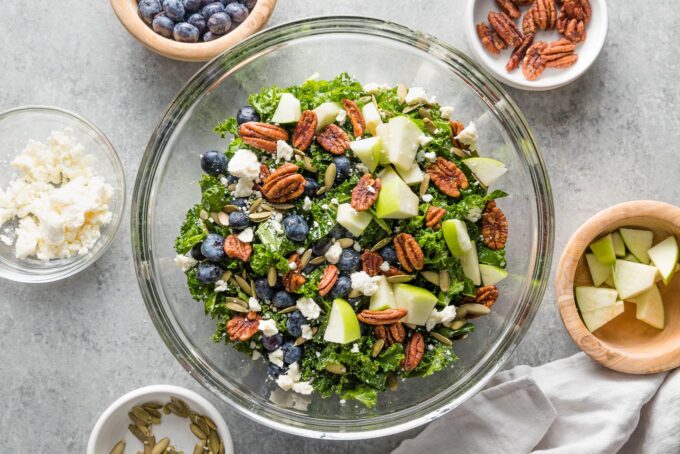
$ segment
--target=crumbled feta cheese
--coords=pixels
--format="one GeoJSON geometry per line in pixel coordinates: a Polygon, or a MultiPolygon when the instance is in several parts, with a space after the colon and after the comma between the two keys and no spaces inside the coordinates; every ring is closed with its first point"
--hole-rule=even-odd
{"type": "Polygon", "coordinates": [[[455,138],[455,139],[468,146],[471,150],[475,150],[476,148],[478,137],[478,132],[474,123],[470,122],[470,124],[463,129],[455,138]]]}
{"type": "Polygon", "coordinates": [[[386,90],[390,88],[390,86],[388,85],[383,83],[379,84],[371,82],[364,85],[363,84],[363,89],[365,93],[372,94],[379,92],[377,91],[386,90]]]}
{"type": "Polygon", "coordinates": [[[303,247],[301,247],[297,249],[296,252],[301,255],[305,252],[305,248],[303,247]]]}
{"type": "Polygon", "coordinates": [[[286,391],[288,391],[292,389],[294,384],[293,380],[286,374],[281,374],[276,378],[276,382],[278,386],[282,389],[286,391]]]}
{"type": "Polygon", "coordinates": [[[313,332],[311,327],[307,324],[304,324],[300,326],[302,331],[301,337],[304,339],[309,340],[313,338],[313,332]]]}
{"type": "Polygon", "coordinates": [[[279,222],[279,223],[282,221],[283,217],[282,213],[278,212],[276,212],[272,217],[273,220],[279,222]]]}
{"type": "Polygon", "coordinates": [[[315,355],[318,359],[321,355],[321,353],[317,351],[315,351],[315,355]]]}
{"type": "Polygon", "coordinates": [[[347,401],[344,399],[340,399],[339,403],[342,405],[346,404],[347,401]]]}
{"type": "Polygon", "coordinates": [[[340,244],[336,241],[331,246],[324,255],[327,261],[331,264],[337,264],[342,253],[342,248],[340,244]]]}
{"type": "Polygon", "coordinates": [[[428,351],[432,351],[434,349],[434,345],[432,344],[428,344],[427,347],[428,351]]]}
{"type": "Polygon", "coordinates": [[[468,213],[464,216],[466,220],[471,221],[469,222],[475,223],[479,220],[482,214],[482,209],[479,207],[471,207],[468,211],[468,213]]]}
{"type": "Polygon", "coordinates": [[[332,203],[330,204],[338,205],[339,203],[338,199],[336,198],[332,198],[330,202],[332,203]]]}
{"type": "Polygon", "coordinates": [[[355,241],[352,246],[355,251],[361,251],[361,244],[360,246],[359,242],[355,241]]]}
{"type": "Polygon", "coordinates": [[[330,207],[328,205],[324,203],[324,204],[321,205],[321,207],[322,209],[326,210],[330,207]]]}
{"type": "Polygon", "coordinates": [[[262,356],[260,352],[256,350],[255,349],[252,353],[252,360],[255,361],[259,360],[262,356]]]}
{"type": "Polygon", "coordinates": [[[297,263],[290,261],[292,262],[289,262],[288,266],[290,270],[294,270],[297,269],[297,263]]]}
{"type": "Polygon", "coordinates": [[[260,312],[262,308],[258,301],[256,297],[250,297],[248,301],[248,306],[250,311],[256,312],[260,312]]]}
{"type": "Polygon", "coordinates": [[[276,144],[277,145],[276,152],[276,161],[284,160],[285,161],[290,161],[294,153],[293,148],[289,144],[282,140],[278,140],[276,144]]]}
{"type": "Polygon", "coordinates": [[[253,194],[253,189],[254,181],[246,178],[240,178],[237,183],[233,193],[234,197],[247,197],[253,194]]]}
{"type": "Polygon", "coordinates": [[[431,202],[433,198],[434,197],[430,194],[425,194],[422,196],[422,200],[427,203],[431,202]]]}
{"type": "Polygon", "coordinates": [[[376,193],[376,191],[374,187],[373,186],[369,186],[366,188],[367,192],[374,194],[376,193]]]}
{"type": "Polygon", "coordinates": [[[283,233],[283,227],[279,220],[275,219],[275,215],[274,218],[269,220],[269,224],[274,231],[279,234],[283,233]]]}
{"type": "Polygon", "coordinates": [[[425,152],[423,156],[426,160],[430,161],[434,161],[436,158],[436,153],[434,152],[425,152]]]}
{"type": "Polygon", "coordinates": [[[237,151],[228,163],[228,172],[235,177],[248,179],[249,180],[254,180],[259,177],[260,163],[256,155],[251,150],[242,149],[237,151]]]}
{"type": "Polygon", "coordinates": [[[279,331],[274,320],[272,319],[261,319],[258,325],[258,329],[262,331],[264,335],[269,337],[274,335],[278,333],[279,331]]]}
{"type": "Polygon", "coordinates": [[[191,257],[184,255],[177,255],[174,260],[175,265],[183,272],[186,272],[197,264],[197,261],[191,257]]]}
{"type": "Polygon", "coordinates": [[[433,139],[433,137],[423,134],[418,137],[418,144],[422,147],[423,147],[430,143],[433,139]]]}
{"type": "Polygon", "coordinates": [[[356,343],[354,343],[350,351],[352,352],[350,353],[359,353],[359,345],[356,343]]]}
{"type": "Polygon", "coordinates": [[[302,208],[304,211],[310,211],[312,207],[312,202],[311,200],[307,195],[304,199],[303,203],[302,208]]]}
{"type": "Polygon", "coordinates": [[[219,179],[220,179],[220,183],[226,187],[229,184],[227,179],[226,177],[222,175],[219,179]]]}
{"type": "Polygon", "coordinates": [[[243,242],[246,243],[251,243],[253,240],[254,236],[254,232],[252,228],[248,227],[238,234],[238,239],[243,242]]]}
{"type": "Polygon", "coordinates": [[[450,305],[445,307],[442,311],[438,311],[434,308],[426,323],[426,327],[427,331],[432,330],[436,325],[441,324],[447,324],[453,321],[456,315],[456,310],[455,306],[450,305]]]}
{"type": "Polygon", "coordinates": [[[284,364],[283,359],[283,351],[280,347],[274,351],[268,354],[268,360],[279,367],[283,367],[284,364]]]}
{"type": "Polygon", "coordinates": [[[350,275],[351,281],[351,286],[353,290],[356,290],[367,296],[373,295],[378,289],[378,285],[377,283],[380,277],[378,276],[371,277],[364,270],[359,272],[355,272],[350,275]]]}
{"type": "Polygon", "coordinates": [[[228,283],[221,279],[215,282],[214,292],[224,292],[228,290],[228,283]]]}
{"type": "Polygon", "coordinates": [[[309,320],[313,320],[317,319],[320,315],[320,307],[316,304],[314,300],[310,298],[301,298],[296,301],[296,306],[305,317],[305,318],[309,320]]]}
{"type": "Polygon", "coordinates": [[[9,236],[2,234],[0,234],[0,241],[5,244],[5,245],[10,246],[13,244],[13,240],[9,236]]]}
{"type": "Polygon", "coordinates": [[[422,163],[425,159],[425,151],[423,150],[419,150],[416,155],[416,160],[418,163],[422,163]]]}
{"type": "Polygon", "coordinates": [[[440,109],[440,113],[441,117],[445,119],[449,119],[450,118],[453,111],[453,107],[451,106],[441,106],[440,109]]]}
{"type": "Polygon", "coordinates": [[[408,91],[404,101],[409,105],[412,105],[422,103],[432,104],[436,102],[436,97],[434,96],[429,97],[425,91],[422,87],[411,87],[408,91]]]}
{"type": "Polygon", "coordinates": [[[308,395],[312,394],[313,390],[313,387],[309,381],[304,381],[306,382],[299,382],[294,384],[293,387],[293,391],[299,394],[308,395]]]}
{"type": "Polygon", "coordinates": [[[313,390],[310,382],[300,382],[301,377],[298,364],[295,362],[290,365],[286,374],[280,374],[276,381],[278,386],[282,389],[287,391],[292,389],[295,392],[301,394],[311,394],[313,390]]]}
{"type": "Polygon", "coordinates": [[[346,120],[347,114],[345,110],[343,109],[341,109],[338,113],[335,119],[336,122],[340,124],[343,124],[346,120]]]}
{"type": "Polygon", "coordinates": [[[389,262],[385,260],[385,261],[382,262],[380,266],[380,270],[383,272],[387,272],[390,268],[390,266],[389,262]]]}

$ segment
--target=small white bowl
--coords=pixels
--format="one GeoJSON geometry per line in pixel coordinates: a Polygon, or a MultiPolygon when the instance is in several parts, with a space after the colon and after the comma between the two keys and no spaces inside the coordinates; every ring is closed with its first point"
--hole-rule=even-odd
{"type": "MultiPolygon", "coordinates": [[[[512,53],[512,49],[506,49],[497,56],[491,55],[483,46],[476,32],[476,25],[482,22],[488,23],[487,16],[489,11],[501,11],[494,0],[468,0],[465,22],[465,29],[470,48],[476,60],[497,79],[506,84],[516,88],[532,91],[545,91],[563,86],[579,78],[591,66],[598,56],[604,44],[607,32],[608,24],[607,9],[605,0],[590,0],[592,11],[592,19],[586,28],[587,38],[585,42],[577,44],[578,61],[572,66],[565,69],[547,68],[539,78],[533,81],[529,81],[523,76],[521,67],[510,73],[505,70],[505,66],[512,53]]],[[[556,41],[562,37],[556,30],[537,32],[535,41],[541,40],[548,42],[556,41]]],[[[521,8],[523,16],[529,7],[525,6],[521,8]]],[[[521,18],[516,22],[521,30],[521,18]]]]}
{"type": "MultiPolygon", "coordinates": [[[[128,414],[132,407],[150,401],[169,402],[171,397],[176,397],[185,401],[192,410],[199,414],[208,416],[215,422],[220,437],[223,441],[226,454],[234,454],[234,449],[230,432],[223,418],[214,406],[198,394],[185,388],[169,385],[153,385],[134,390],[122,396],[108,407],[96,422],[89,439],[87,449],[87,454],[108,454],[115,444],[124,439],[126,444],[125,453],[143,451],[143,444],[127,429],[130,422],[128,414]]],[[[164,437],[169,437],[172,444],[178,449],[188,453],[192,452],[198,440],[190,431],[188,419],[180,418],[174,415],[163,415],[161,424],[154,426],[153,430],[157,441],[164,437]]]]}

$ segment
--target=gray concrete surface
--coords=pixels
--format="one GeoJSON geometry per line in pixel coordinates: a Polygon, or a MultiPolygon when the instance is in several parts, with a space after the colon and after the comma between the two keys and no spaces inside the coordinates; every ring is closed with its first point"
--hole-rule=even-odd
{"type": "MultiPolygon", "coordinates": [[[[71,279],[56,284],[30,286],[0,281],[0,452],[83,453],[92,424],[109,403],[132,388],[155,383],[171,383],[194,389],[218,404],[231,427],[238,453],[297,453],[386,452],[417,431],[372,441],[336,442],[309,440],[279,433],[256,424],[221,404],[193,381],[168,352],[152,326],[136,286],[131,260],[128,214],[113,247],[95,266],[71,279]]],[[[557,222],[555,261],[571,233],[591,214],[614,203],[645,197],[679,204],[678,161],[680,89],[675,81],[680,71],[677,6],[672,0],[655,1],[653,6],[642,10],[636,0],[610,2],[609,37],[600,58],[583,78],[567,87],[547,93],[530,93],[509,89],[529,121],[548,165],[555,195],[557,222]]],[[[143,49],[118,23],[107,1],[62,0],[47,7],[35,0],[28,2],[5,2],[0,30],[0,110],[27,104],[57,105],[80,113],[101,127],[116,146],[124,162],[130,187],[149,135],[169,101],[200,65],[173,62],[143,49]]],[[[464,0],[433,0],[425,2],[398,0],[281,0],[269,24],[322,14],[348,14],[380,17],[426,31],[466,51],[467,47],[462,29],[464,0]]],[[[576,349],[562,327],[555,307],[551,285],[530,331],[509,363],[536,365],[575,353],[576,349]]]]}

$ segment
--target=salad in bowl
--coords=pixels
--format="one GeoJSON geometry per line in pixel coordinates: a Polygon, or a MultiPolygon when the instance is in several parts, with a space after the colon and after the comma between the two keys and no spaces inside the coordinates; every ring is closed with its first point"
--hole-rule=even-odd
{"type": "Polygon", "coordinates": [[[364,84],[343,73],[332,80],[309,79],[297,86],[265,88],[249,97],[249,104],[215,127],[215,133],[231,140],[226,150],[206,151],[200,157],[202,199],[189,208],[175,243],[177,265],[186,273],[189,292],[216,324],[213,341],[226,343],[263,364],[274,386],[290,392],[354,399],[369,407],[375,406],[380,392],[396,388],[400,379],[429,376],[455,362],[454,342],[469,337],[474,342],[474,318],[489,314],[498,297],[497,283],[506,277],[505,245],[508,237],[508,221],[496,201],[508,194],[489,188],[508,171],[504,164],[477,151],[477,131],[473,123],[464,125],[452,118],[453,108],[440,105],[423,87],[364,84]]]}

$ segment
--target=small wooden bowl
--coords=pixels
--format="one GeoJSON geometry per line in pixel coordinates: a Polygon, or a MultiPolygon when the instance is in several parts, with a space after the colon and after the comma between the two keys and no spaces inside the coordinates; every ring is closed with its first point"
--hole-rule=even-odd
{"type": "Polygon", "coordinates": [[[590,243],[599,236],[625,226],[643,228],[653,231],[655,244],[672,234],[680,239],[680,208],[656,201],[633,201],[620,204],[604,210],[589,219],[574,233],[566,246],[558,266],[556,283],[558,307],[565,327],[580,349],[604,366],[617,371],[634,374],[649,374],[669,370],[680,366],[680,276],[675,277],[667,288],[662,285],[660,289],[663,298],[666,317],[666,328],[660,331],[636,319],[634,303],[625,303],[625,312],[593,333],[589,332],[579,314],[574,297],[574,286],[593,285],[584,255],[590,243]]]}
{"type": "Polygon", "coordinates": [[[111,0],[111,4],[117,16],[126,29],[139,41],[149,49],[159,54],[176,60],[197,62],[210,60],[227,49],[239,43],[262,28],[270,17],[276,4],[276,0],[259,0],[247,19],[236,28],[220,38],[210,42],[188,43],[182,43],[169,39],[157,34],[141,18],[138,13],[138,0],[111,0]]]}

